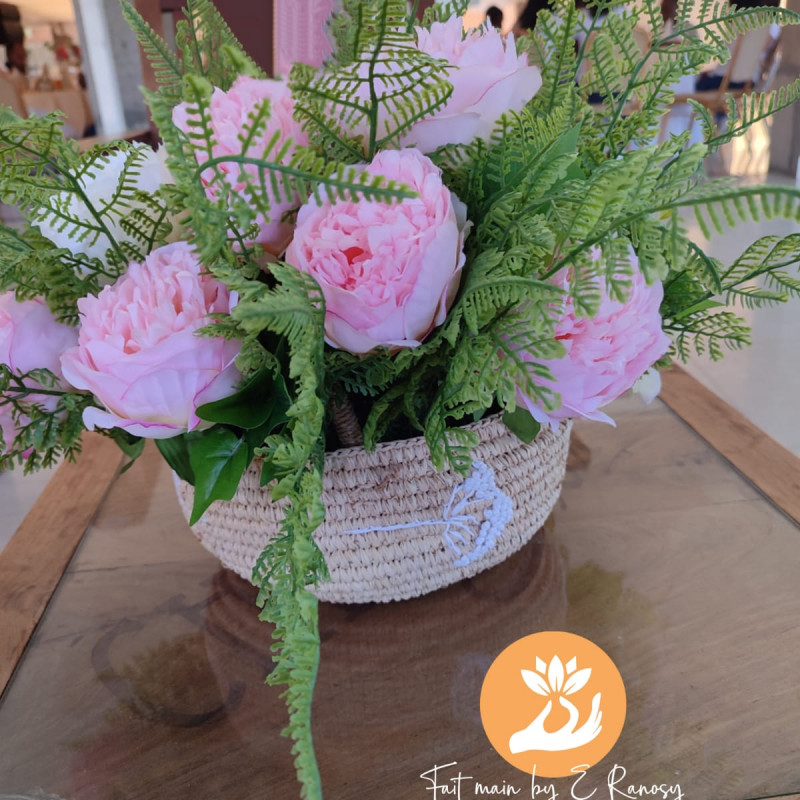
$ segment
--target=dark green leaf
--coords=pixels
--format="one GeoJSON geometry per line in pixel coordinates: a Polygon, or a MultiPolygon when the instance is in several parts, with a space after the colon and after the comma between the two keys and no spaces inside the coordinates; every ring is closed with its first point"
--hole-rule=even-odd
{"type": "Polygon", "coordinates": [[[242,475],[250,462],[250,449],[246,441],[231,430],[219,427],[214,427],[197,435],[193,434],[189,442],[189,461],[195,477],[195,493],[190,525],[195,524],[214,500],[230,500],[234,496],[242,475]]]}
{"type": "Polygon", "coordinates": [[[145,445],[145,441],[142,437],[134,436],[120,428],[111,428],[109,435],[114,441],[126,456],[130,457],[130,463],[126,465],[123,471],[127,470],[138,458],[141,454],[145,445]]]}
{"type": "Polygon", "coordinates": [[[538,434],[541,428],[541,424],[534,419],[526,409],[519,407],[512,412],[505,412],[503,416],[503,422],[519,439],[528,444],[532,443],[538,434]]]}
{"type": "Polygon", "coordinates": [[[192,485],[196,482],[189,458],[189,450],[185,433],[168,439],[156,439],[155,443],[161,454],[169,466],[178,476],[182,480],[192,485]]]}
{"type": "Polygon", "coordinates": [[[263,427],[267,422],[271,423],[271,428],[287,420],[285,413],[291,403],[283,376],[276,377],[268,368],[257,373],[236,393],[220,400],[199,406],[196,413],[201,419],[220,424],[232,425],[248,430],[263,427]]]}

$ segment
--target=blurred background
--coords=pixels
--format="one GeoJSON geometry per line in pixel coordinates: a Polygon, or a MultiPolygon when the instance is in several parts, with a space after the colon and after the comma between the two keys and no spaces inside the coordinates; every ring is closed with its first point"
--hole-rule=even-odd
{"type": "MultiPolygon", "coordinates": [[[[64,113],[67,133],[75,138],[133,138],[146,132],[150,123],[138,86],[154,84],[152,76],[143,62],[135,39],[124,20],[117,0],[16,0],[12,3],[0,2],[0,104],[10,105],[19,115],[41,114],[58,109],[64,113]]],[[[333,7],[336,0],[218,0],[217,5],[246,48],[269,73],[284,72],[288,63],[306,50],[319,46],[319,23],[333,7]]],[[[761,178],[771,171],[795,178],[800,149],[800,137],[794,137],[799,109],[786,110],[722,154],[720,162],[711,166],[718,173],[761,178]]],[[[756,81],[755,89],[775,88],[793,81],[800,72],[800,28],[774,29],[752,38],[750,53],[739,54],[738,73],[756,81]]],[[[533,25],[538,9],[546,6],[546,0],[474,0],[464,19],[466,25],[494,24],[504,33],[519,32],[533,25]]],[[[139,12],[169,41],[174,35],[174,27],[182,6],[181,0],[133,0],[139,12]]],[[[692,127],[688,105],[679,103],[665,122],[665,134],[692,127]]],[[[785,5],[800,11],[800,0],[740,0],[740,5],[785,5]]],[[[665,19],[674,14],[679,0],[663,0],[662,9],[665,19]]],[[[690,76],[681,92],[695,89],[690,76]]],[[[726,65],[710,65],[710,69],[723,74],[726,65]]],[[[430,5],[432,0],[422,0],[420,8],[430,5]]],[[[642,31],[643,44],[647,42],[648,31],[642,31]]]]}

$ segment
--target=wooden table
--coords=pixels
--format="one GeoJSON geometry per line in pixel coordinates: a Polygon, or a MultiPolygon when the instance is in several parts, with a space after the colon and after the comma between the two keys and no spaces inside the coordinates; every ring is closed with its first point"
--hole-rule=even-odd
{"type": "MultiPolygon", "coordinates": [[[[512,783],[530,793],[530,781],[496,756],[483,734],[478,713],[479,690],[486,669],[500,650],[524,634],[554,628],[591,638],[615,659],[627,687],[628,717],[618,744],[581,785],[581,796],[598,787],[593,800],[610,797],[605,777],[617,763],[636,784],[678,784],[690,800],[732,800],[800,795],[800,531],[796,522],[761,492],[796,499],[800,476],[797,461],[682,373],[667,379],[663,395],[736,462],[749,481],[661,401],[648,407],[626,400],[611,409],[619,427],[578,423],[579,447],[551,524],[517,555],[488,573],[418,600],[391,605],[321,606],[322,661],[315,701],[314,729],[326,798],[337,800],[412,800],[432,797],[420,773],[451,761],[486,783],[512,783]]],[[[278,735],[286,720],[278,691],[261,684],[271,666],[268,625],[257,622],[252,588],[223,569],[192,538],[179,512],[168,471],[151,448],[132,470],[112,480],[118,458],[103,443],[86,448],[87,465],[67,474],[69,490],[49,497],[17,534],[37,552],[37,569],[25,572],[15,540],[0,560],[0,605],[6,663],[16,634],[48,598],[47,581],[61,579],[0,701],[0,795],[54,795],[71,800],[251,800],[293,800],[299,796],[287,742],[278,735]],[[96,505],[96,513],[63,575],[49,561],[66,561],[96,505]]],[[[570,780],[555,781],[560,798],[570,798],[570,780]]]]}

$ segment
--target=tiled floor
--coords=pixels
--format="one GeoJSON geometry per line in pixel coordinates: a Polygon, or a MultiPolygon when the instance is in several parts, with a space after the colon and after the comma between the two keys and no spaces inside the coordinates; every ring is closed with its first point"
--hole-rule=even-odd
{"type": "MultiPolygon", "coordinates": [[[[687,367],[693,375],[794,453],[800,456],[800,425],[797,418],[800,405],[800,300],[794,300],[780,307],[757,310],[740,310],[753,327],[753,346],[743,351],[732,351],[721,361],[715,363],[706,358],[697,358],[687,367]]],[[[18,471],[0,474],[0,508],[2,512],[0,523],[0,550],[4,546],[49,479],[49,473],[24,476],[18,471]]],[[[755,224],[740,225],[722,235],[715,236],[709,246],[709,252],[727,263],[754,239],[767,234],[786,234],[800,230],[800,225],[783,219],[755,224]]],[[[697,225],[690,221],[690,229],[696,242],[704,241],[697,225]]]]}

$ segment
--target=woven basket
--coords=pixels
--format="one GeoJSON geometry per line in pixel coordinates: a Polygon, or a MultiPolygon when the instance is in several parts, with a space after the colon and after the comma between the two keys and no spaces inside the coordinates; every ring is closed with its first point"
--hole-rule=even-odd
{"type": "MultiPolygon", "coordinates": [[[[386,602],[419,596],[467,578],[500,563],[527,543],[544,523],[558,499],[565,470],[571,425],[564,422],[558,430],[543,429],[531,445],[523,444],[496,415],[469,426],[479,434],[481,442],[473,451],[473,468],[466,477],[449,470],[435,472],[423,437],[381,444],[371,453],[356,446],[326,454],[324,484],[326,519],[315,535],[329,569],[331,579],[314,590],[320,600],[345,603],[386,602]]],[[[260,468],[252,464],[232,501],[214,503],[192,529],[200,542],[226,566],[249,581],[255,562],[269,539],[278,533],[282,516],[281,504],[271,501],[268,490],[259,486],[260,468]]],[[[193,487],[176,479],[177,496],[188,519],[193,501],[193,487]]]]}

